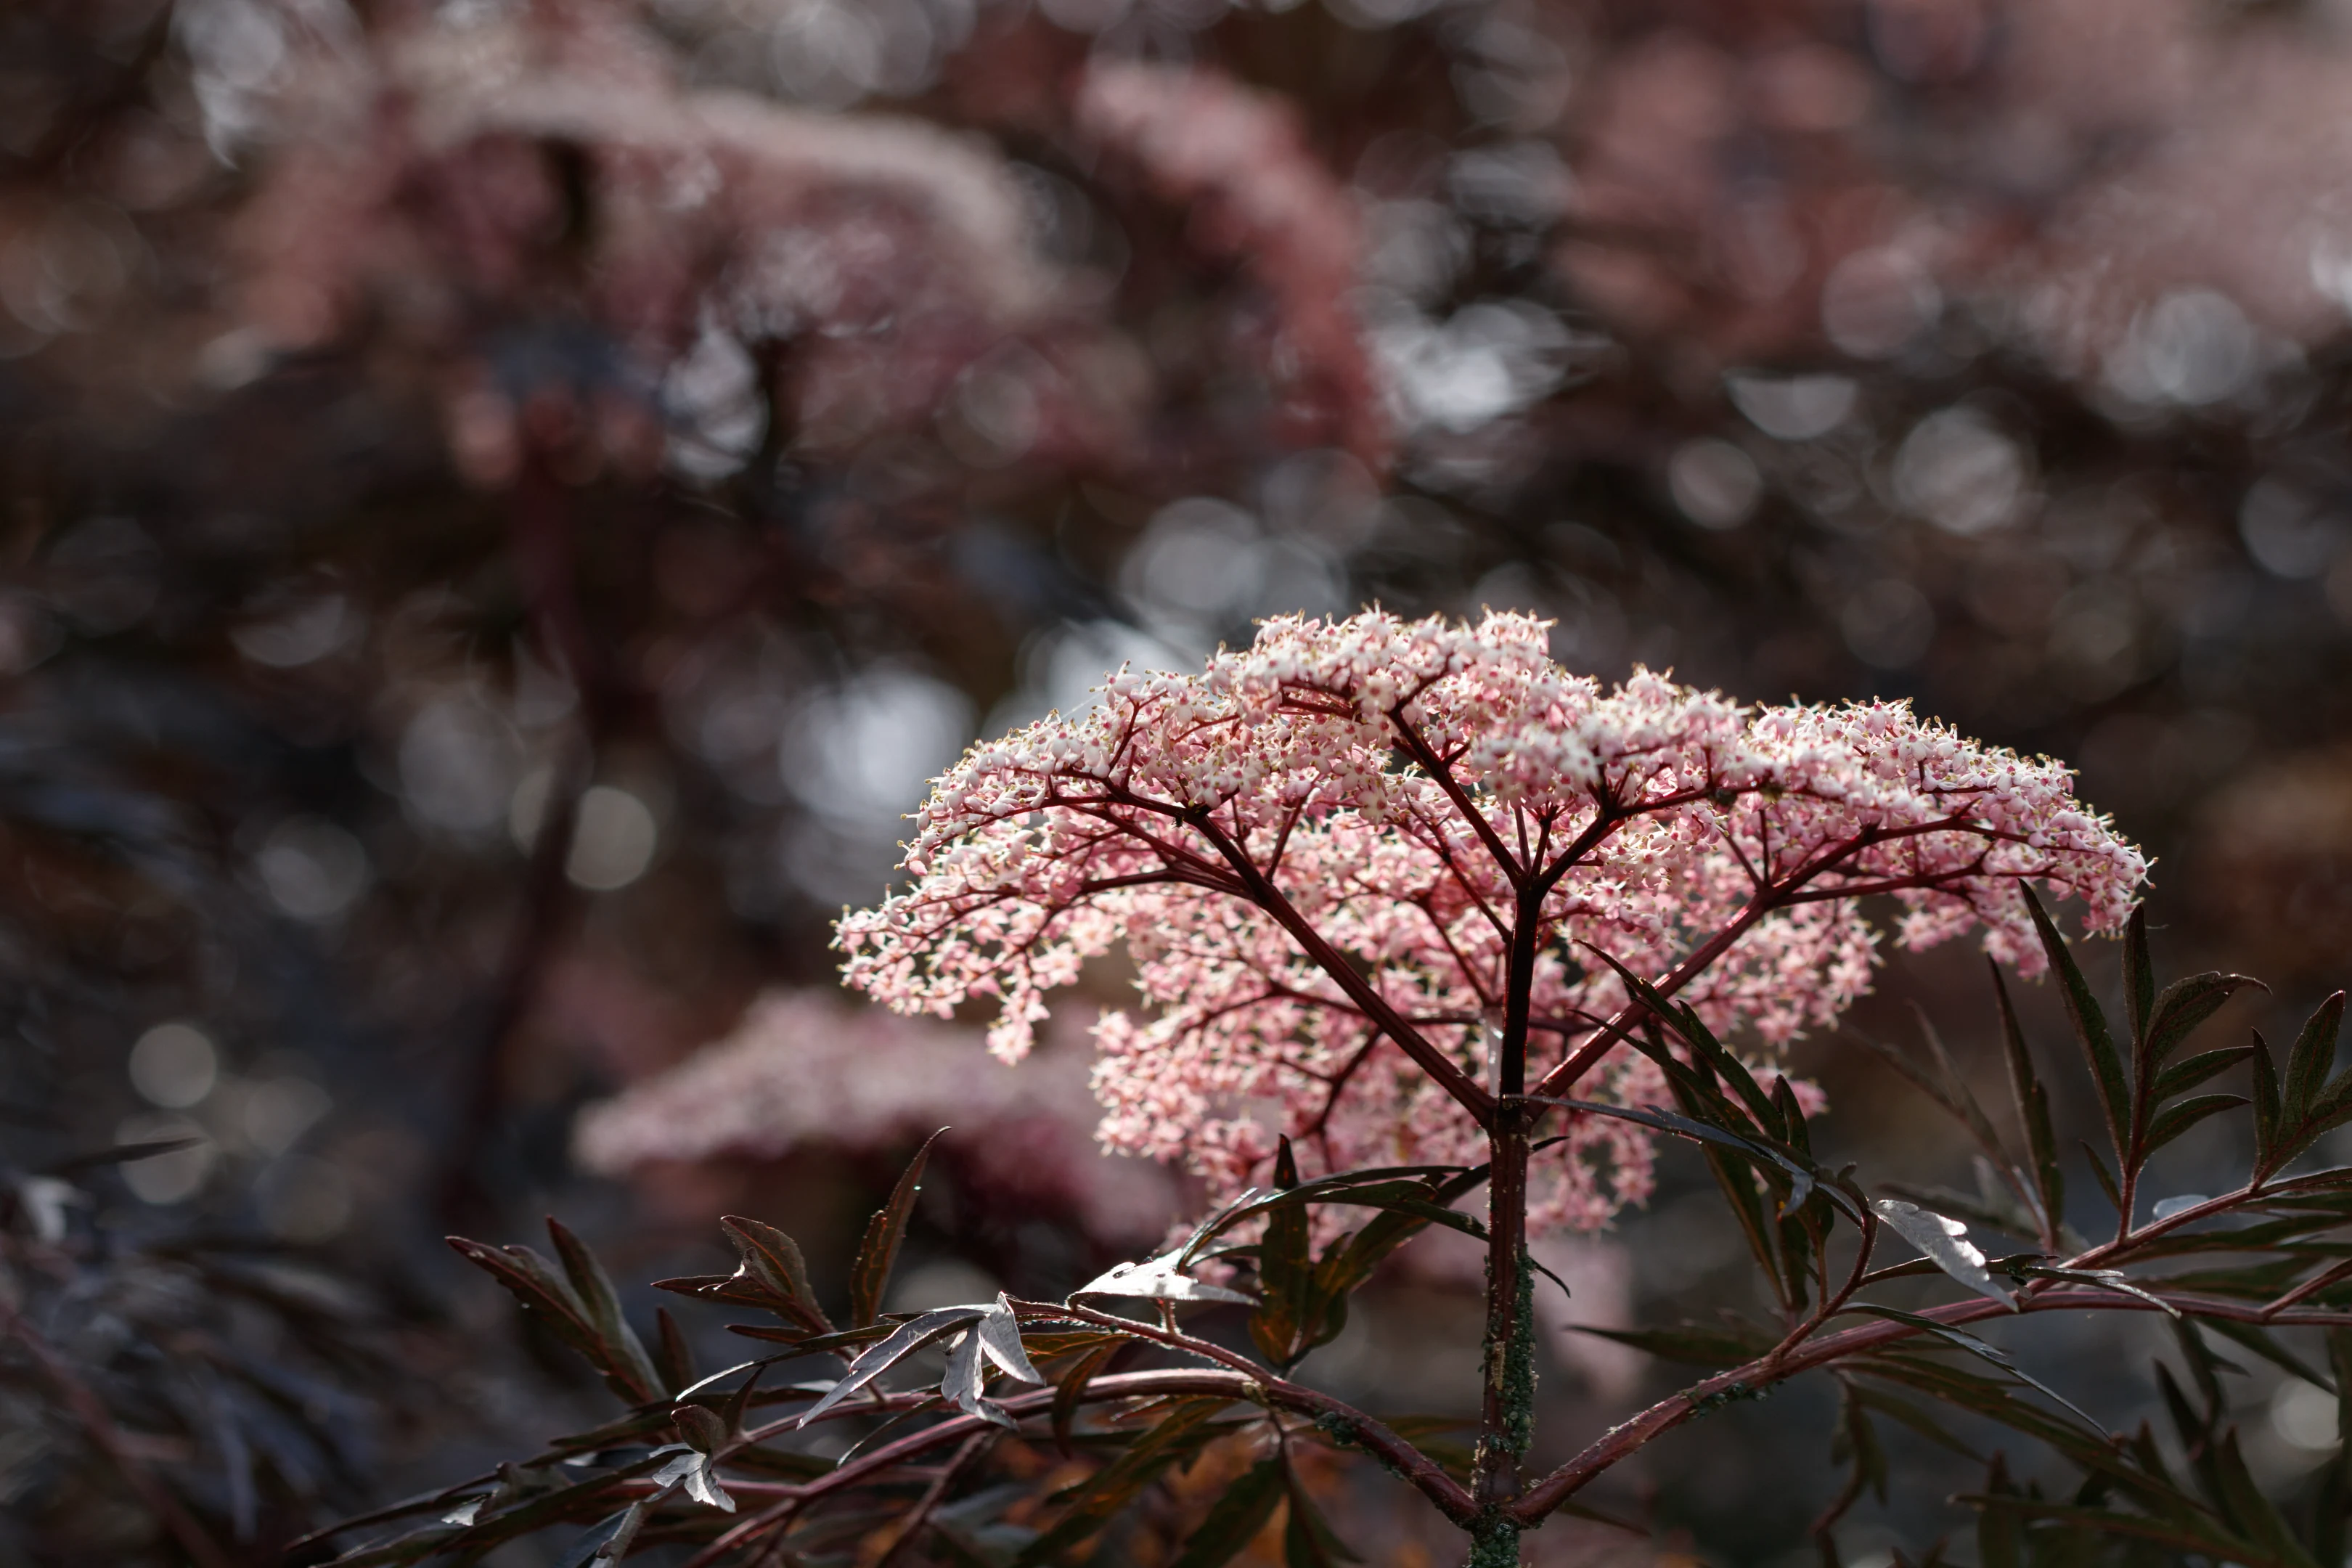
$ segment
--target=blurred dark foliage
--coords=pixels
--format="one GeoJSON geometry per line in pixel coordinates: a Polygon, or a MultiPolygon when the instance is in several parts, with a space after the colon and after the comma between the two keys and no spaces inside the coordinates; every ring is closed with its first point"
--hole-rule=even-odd
{"type": "MultiPolygon", "coordinates": [[[[0,941],[13,1032],[4,1093],[39,1125],[26,1168],[128,1140],[197,1137],[194,1150],[91,1177],[73,1219],[139,1252],[218,1236],[344,1277],[365,1330],[434,1347],[442,1407],[404,1413],[361,1492],[436,1481],[488,1429],[537,1429],[571,1394],[436,1251],[439,1228],[519,1235],[553,1201],[642,1259],[702,1251],[664,1222],[718,1193],[792,1194],[822,1271],[906,1151],[826,1145],[584,1186],[567,1157],[572,1111],[722,1035],[763,985],[824,982],[828,912],[878,890],[921,781],[971,736],[1073,700],[1121,658],[1182,664],[1271,609],[1543,610],[1565,662],[1611,675],[1643,660],[1744,695],[1900,693],[1980,736],[2079,761],[2086,794],[2160,855],[2153,904],[2168,942],[2294,985],[2340,979],[2352,910],[2352,785],[2344,768],[2352,472],[2341,442],[2352,218],[2341,206],[2347,16],[2323,2],[1894,0],[1654,5],[1337,0],[1229,8],[1215,0],[26,0],[0,16],[0,941]],[[137,1079],[133,1045],[176,1023],[203,1040],[204,1087],[137,1079]]],[[[918,1248],[1036,1294],[1066,1286],[1099,1247],[1050,1203],[993,1215],[977,1199],[918,1221],[918,1248]]],[[[1665,1499],[1709,1549],[1749,1561],[1802,1540],[1777,1510],[1787,1458],[1725,1437],[1706,1495],[1665,1499]]],[[[129,1497],[103,1458],[6,1483],[33,1561],[136,1560],[75,1488],[129,1497]]],[[[224,1541],[244,1522],[214,1435],[151,1462],[224,1541]]],[[[1616,1240],[1642,1294],[1688,1283],[1671,1196],[1616,1240]]],[[[1881,1090],[1811,1047],[1803,1064],[1868,1123],[1881,1090]]],[[[251,1516],[282,1536],[330,1465],[251,1516]]]]}

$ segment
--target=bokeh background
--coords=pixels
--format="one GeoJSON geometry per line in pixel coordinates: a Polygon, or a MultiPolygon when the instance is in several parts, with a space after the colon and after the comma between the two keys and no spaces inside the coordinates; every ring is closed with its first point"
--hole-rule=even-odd
{"type": "MultiPolygon", "coordinates": [[[[2155,853],[2159,957],[2252,970],[2275,988],[2229,1016],[2278,1032],[2352,969],[2352,5],[2318,0],[24,0],[0,13],[0,1140],[11,1171],[12,1308],[118,1416],[121,1443],[245,1560],[342,1510],[478,1470],[598,1410],[597,1396],[438,1243],[446,1229],[513,1241],[560,1211],[632,1282],[711,1266],[724,1209],[785,1225],[836,1278],[869,1205],[923,1133],[950,1121],[918,1222],[909,1301],[1056,1290],[1153,1241],[1193,1197],[1179,1175],[1093,1152],[1084,1023],[1123,983],[1094,974],[1034,1064],[997,1069],[960,1028],[878,1019],[831,992],[830,918],[887,886],[902,815],[968,740],[1074,703],[1120,662],[1181,668],[1276,611],[1542,612],[1563,662],[1612,678],[1641,663],[1751,698],[1902,697],[1979,736],[2078,763],[2084,793],[2155,853]]],[[[1548,1531],[1541,1561],[1802,1562],[1830,1405],[1796,1390],[1693,1427],[1618,1487],[1660,1545],[1548,1531]]],[[[1547,1417],[1563,1436],[1602,1427],[1665,1372],[1566,1325],[1652,1322],[1747,1300],[1738,1253],[1691,1167],[1672,1160],[1657,1202],[1552,1257],[1578,1295],[1548,1310],[1547,1417]]],[[[173,1562],[176,1548],[22,1342],[0,1379],[0,1556],[39,1563],[173,1562]]],[[[1410,1254],[1318,1374],[1391,1410],[1460,1401],[1476,1358],[1475,1260],[1410,1254]]],[[[1866,1055],[1822,1039],[1797,1047],[1866,1173],[1970,1186],[1967,1157],[1866,1055]]],[[[1977,959],[1897,960],[1856,1028],[1899,1036],[1919,1002],[1979,1066],[1990,1013],[1977,959]]],[[[1860,1555],[1962,1528],[1967,1468],[1921,1444],[1852,1536],[1860,1555]]],[[[2335,1441],[2331,1417],[2256,1366],[2239,1390],[2264,1475],[2287,1486],[2335,1441]]],[[[2084,1399],[2126,1419],[2155,1339],[2132,1327],[2052,1350],[2084,1399]]],[[[1341,1525],[1403,1563],[1448,1561],[1377,1478],[1331,1480],[1341,1525]]],[[[2227,1167],[2223,1141],[2183,1147],[2182,1188],[2227,1167]]]]}

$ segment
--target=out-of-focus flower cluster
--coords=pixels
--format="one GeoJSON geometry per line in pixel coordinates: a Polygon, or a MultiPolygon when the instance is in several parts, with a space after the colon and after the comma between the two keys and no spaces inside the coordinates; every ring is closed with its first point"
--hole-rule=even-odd
{"type": "Polygon", "coordinates": [[[856,1154],[903,1148],[944,1127],[961,1128],[939,1152],[965,1182],[994,1200],[1076,1220],[1088,1236],[1116,1247],[1156,1241],[1177,1216],[1180,1198],[1173,1178],[1159,1165],[1102,1152],[1094,1146],[1095,1106],[1088,1092],[1084,1030],[1075,1026],[1038,1058],[1032,1071],[1013,1072],[979,1050],[979,1032],[854,1005],[831,990],[783,990],[761,995],[733,1031],[676,1067],[583,1112],[573,1139],[577,1157],[591,1171],[619,1176],[656,1162],[766,1161],[805,1151],[856,1154]]]}
{"type": "MultiPolygon", "coordinates": [[[[1399,1030],[1419,1032],[1475,1079],[1524,919],[1535,919],[1530,1082],[1573,1054],[1629,996],[1595,952],[1647,977],[1674,973],[1710,1026],[1777,1043],[1834,1020],[1867,985],[1876,949],[1858,900],[1890,892],[1906,907],[1900,939],[1923,947],[1979,924],[1995,955],[2029,968],[2038,952],[2015,884],[2031,878],[2084,900],[2094,930],[2117,926],[2146,873],[2142,856],[2074,799],[2067,770],[1965,741],[1896,707],[1748,709],[1643,672],[1612,692],[1550,660],[1541,623],[1504,614],[1468,627],[1369,613],[1340,622],[1276,619],[1246,651],[1218,655],[1202,676],[1117,675],[1093,709],[977,746],[939,781],[906,856],[916,886],[840,926],[849,984],[899,1009],[943,1015],[979,994],[1002,999],[991,1047],[1009,1061],[1025,1055],[1047,991],[1076,980],[1081,963],[1124,945],[1155,1017],[1108,1014],[1097,1029],[1109,1144],[1192,1164],[1225,1191],[1245,1185],[1286,1133],[1328,1168],[1474,1159],[1484,1132],[1458,1114],[1399,1030]],[[1351,992],[1339,971],[1357,968],[1372,994],[1351,992]]],[[[1540,1223],[1591,1228],[1649,1186],[1648,1139],[1621,1121],[1575,1118],[1537,1208],[1540,1223]]],[[[1614,1099],[1639,1105],[1664,1097],[1654,1066],[1620,1046],[1602,1080],[1614,1099]]]]}

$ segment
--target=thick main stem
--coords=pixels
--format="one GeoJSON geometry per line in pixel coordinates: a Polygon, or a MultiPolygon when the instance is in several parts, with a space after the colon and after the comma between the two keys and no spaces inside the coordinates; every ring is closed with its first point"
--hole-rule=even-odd
{"type": "Polygon", "coordinates": [[[1532,1438],[1534,1386],[1531,1271],[1526,1253],[1528,1144],[1525,1110],[1507,1100],[1496,1111],[1490,1143],[1487,1295],[1479,1447],[1476,1457],[1475,1496],[1481,1507],[1497,1518],[1517,1500],[1522,1483],[1520,1461],[1532,1438]]]}
{"type": "Polygon", "coordinates": [[[1486,1317],[1479,1446],[1476,1458],[1475,1497],[1486,1516],[1475,1536],[1472,1568],[1496,1568],[1517,1562],[1517,1522],[1508,1513],[1522,1490],[1521,1458],[1531,1444],[1534,1414],[1532,1276],[1527,1251],[1530,1107],[1525,1100],[1526,1058],[1541,890],[1525,886],[1517,900],[1503,1015],[1493,1051],[1495,1109],[1488,1121],[1490,1163],[1486,1317]]]}

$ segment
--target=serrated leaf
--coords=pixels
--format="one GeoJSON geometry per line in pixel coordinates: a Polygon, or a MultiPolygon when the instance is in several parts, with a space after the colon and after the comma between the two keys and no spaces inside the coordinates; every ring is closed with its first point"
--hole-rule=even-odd
{"type": "Polygon", "coordinates": [[[887,1201],[871,1218],[851,1270],[849,1287],[849,1326],[862,1328],[877,1321],[918,1194],[921,1178],[931,1148],[950,1129],[941,1127],[922,1142],[898,1178],[887,1201]]]}
{"type": "Polygon", "coordinates": [[[1220,1568],[1245,1550],[1268,1521],[1285,1496],[1285,1465],[1279,1455],[1258,1462],[1225,1489],[1197,1529],[1188,1538],[1172,1568],[1220,1568]]]}
{"type": "Polygon", "coordinates": [[[562,1341],[600,1371],[609,1373],[606,1352],[583,1304],[552,1266],[529,1247],[517,1245],[498,1247],[452,1236],[446,1239],[455,1251],[488,1272],[513,1295],[527,1312],[534,1313],[562,1341]]]}
{"type": "Polygon", "coordinates": [[[1986,1267],[1986,1256],[1967,1238],[1967,1227],[1958,1221],[1903,1200],[1879,1199],[1871,1205],[1879,1218],[1930,1259],[1948,1276],[1981,1296],[2016,1310],[2015,1293],[1994,1279],[1986,1267]]]}
{"type": "Polygon", "coordinates": [[[740,1271],[774,1297],[768,1308],[817,1334],[830,1332],[834,1327],[815,1298],[801,1251],[790,1236],[774,1226],[744,1216],[721,1216],[722,1228],[735,1246],[741,1260],[740,1271]]]}
{"type": "Polygon", "coordinates": [[[2038,1078],[1999,966],[1989,962],[1994,988],[2014,1107],[2026,1139],[2030,1172],[2042,1218],[2042,1236],[2047,1245],[2057,1246],[2064,1212],[2063,1177],[2057,1162],[2047,1092],[2038,1078]]]}
{"type": "Polygon", "coordinates": [[[2094,1080],[2095,1089],[2118,1159],[2128,1156],[2131,1097],[2123,1060],[2116,1048],[2106,1018],[2066,944],[2030,886],[2020,882],[2019,888],[2039,934],[2053,973],[2057,976],[2065,1007],[2094,1080]]]}
{"type": "Polygon", "coordinates": [[[664,1382],[634,1329],[626,1322],[611,1281],[592,1250],[551,1215],[546,1224],[576,1298],[583,1305],[600,1348],[603,1370],[623,1395],[640,1405],[660,1397],[664,1382]]]}
{"type": "MultiPolygon", "coordinates": [[[[649,1454],[636,1460],[571,1485],[557,1487],[505,1508],[440,1543],[445,1548],[484,1552],[493,1546],[560,1522],[594,1521],[613,1501],[616,1483],[643,1475],[659,1461],[659,1454],[649,1454]]],[[[509,1467],[506,1473],[511,1478],[517,1472],[509,1467]]]]}
{"type": "MultiPolygon", "coordinates": [[[[1377,1215],[1359,1231],[1334,1240],[1317,1262],[1310,1282],[1305,1314],[1307,1338],[1299,1353],[1336,1340],[1346,1326],[1350,1297],[1399,1247],[1427,1227],[1430,1222],[1409,1214],[1389,1209],[1377,1215]]],[[[1486,1166],[1459,1168],[1441,1180],[1434,1177],[1428,1202],[1445,1210],[1486,1179],[1486,1166]]],[[[1549,1139],[1534,1147],[1540,1149],[1554,1142],[1549,1139]]]]}
{"type": "Polygon", "coordinates": [[[2148,1082],[2194,1030],[2207,1021],[2242,988],[2260,985],[2260,982],[2241,974],[2210,972],[2181,979],[2168,986],[2155,1003],[2153,1018],[2147,1031],[2141,1077],[2148,1082]]]}

